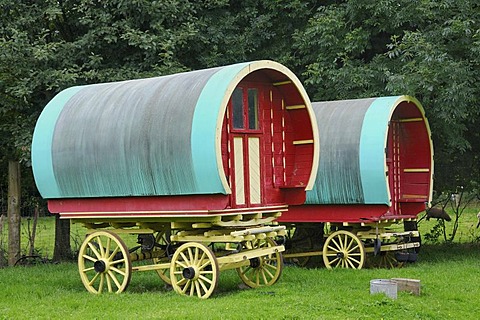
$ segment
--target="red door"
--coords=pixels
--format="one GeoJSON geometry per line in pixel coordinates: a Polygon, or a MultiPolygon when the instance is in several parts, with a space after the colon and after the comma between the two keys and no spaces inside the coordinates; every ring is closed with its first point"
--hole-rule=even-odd
{"type": "Polygon", "coordinates": [[[230,172],[233,201],[232,202],[232,207],[243,207],[258,206],[262,204],[263,196],[263,180],[262,176],[263,170],[263,144],[261,110],[260,104],[263,103],[263,98],[264,92],[260,86],[242,84],[235,89],[229,104],[229,148],[230,172]]]}

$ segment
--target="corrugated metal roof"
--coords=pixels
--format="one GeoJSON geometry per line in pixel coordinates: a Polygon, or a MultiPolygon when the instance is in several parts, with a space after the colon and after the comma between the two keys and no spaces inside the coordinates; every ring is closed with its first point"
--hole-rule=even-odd
{"type": "Polygon", "coordinates": [[[319,127],[320,143],[320,155],[318,172],[313,190],[307,193],[307,204],[322,203],[326,204],[351,203],[364,203],[364,199],[361,179],[359,155],[361,133],[364,117],[370,105],[376,99],[353,100],[312,103],[319,127]]]}

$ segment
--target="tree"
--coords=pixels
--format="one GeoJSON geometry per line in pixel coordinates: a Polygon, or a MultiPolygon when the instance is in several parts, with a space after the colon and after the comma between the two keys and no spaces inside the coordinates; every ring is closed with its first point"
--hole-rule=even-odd
{"type": "Polygon", "coordinates": [[[460,185],[473,188],[480,182],[480,170],[477,164],[480,158],[479,137],[477,128],[480,121],[479,99],[480,95],[479,49],[480,33],[479,5],[474,1],[467,0],[455,1],[444,0],[440,1],[368,1],[351,0],[341,1],[322,7],[310,18],[307,27],[294,33],[294,46],[301,54],[297,64],[302,71],[308,91],[315,100],[327,100],[405,94],[417,97],[424,106],[431,125],[435,147],[436,175],[435,188],[440,191],[460,185]]]}
{"type": "MultiPolygon", "coordinates": [[[[176,59],[176,54],[194,34],[192,20],[194,22],[193,5],[185,1],[158,2],[142,1],[77,1],[61,0],[12,2],[0,0],[0,125],[1,163],[6,164],[9,160],[21,162],[24,170],[29,167],[30,145],[34,124],[44,106],[59,91],[74,85],[136,78],[177,72],[188,69],[176,59]]],[[[56,248],[66,251],[65,244],[69,244],[69,220],[57,220],[56,248]]],[[[54,257],[64,257],[63,252],[55,252],[54,257]]]]}

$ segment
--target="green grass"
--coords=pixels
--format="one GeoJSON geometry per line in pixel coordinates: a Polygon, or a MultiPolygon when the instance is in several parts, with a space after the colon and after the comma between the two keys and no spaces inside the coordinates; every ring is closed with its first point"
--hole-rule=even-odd
{"type": "Polygon", "coordinates": [[[78,276],[76,264],[72,263],[55,265],[51,264],[29,267],[7,268],[0,271],[0,318],[7,319],[29,318],[48,319],[94,319],[98,318],[123,319],[139,318],[144,319],[405,319],[469,319],[477,312],[480,289],[478,278],[480,271],[480,246],[471,244],[453,244],[449,245],[423,246],[421,260],[417,263],[404,268],[391,270],[381,269],[346,270],[307,269],[286,267],[278,283],[273,286],[257,289],[239,289],[240,280],[234,271],[226,271],[221,274],[218,288],[212,297],[206,300],[181,296],[167,290],[154,272],[134,273],[128,290],[120,295],[111,294],[93,295],[86,292],[78,276]],[[369,295],[370,280],[380,278],[388,279],[394,277],[421,279],[421,296],[401,292],[395,301],[381,294],[369,295]]]}
{"type": "MultiPolygon", "coordinates": [[[[166,289],[155,272],[144,272],[134,273],[128,290],[120,295],[110,294],[94,295],[87,293],[80,280],[76,263],[51,264],[23,267],[0,269],[0,319],[17,319],[21,318],[42,319],[98,319],[102,318],[121,319],[316,319],[468,319],[478,312],[478,298],[480,294],[480,254],[479,231],[476,227],[476,209],[469,209],[462,217],[459,233],[454,244],[426,244],[422,246],[418,262],[399,269],[327,270],[321,267],[317,269],[306,269],[287,266],[280,279],[274,286],[255,289],[240,289],[241,280],[233,270],[221,272],[218,286],[212,297],[206,300],[181,296],[166,289]],[[381,294],[369,295],[370,279],[387,279],[396,277],[418,279],[421,283],[421,296],[400,292],[396,301],[381,294]]],[[[47,253],[50,258],[53,253],[53,235],[54,217],[40,219],[36,243],[43,254],[47,253]]],[[[84,237],[84,229],[78,225],[72,225],[73,245],[84,237]]],[[[422,234],[429,233],[437,221],[422,221],[419,227],[422,234]]],[[[25,238],[27,233],[21,228],[25,238]]]]}

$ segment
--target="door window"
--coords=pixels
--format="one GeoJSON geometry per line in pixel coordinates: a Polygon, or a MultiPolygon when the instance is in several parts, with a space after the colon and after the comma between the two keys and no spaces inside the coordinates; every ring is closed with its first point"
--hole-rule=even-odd
{"type": "Polygon", "coordinates": [[[245,89],[241,87],[237,87],[234,91],[232,95],[231,101],[232,105],[232,125],[234,131],[243,131],[241,132],[257,131],[260,129],[259,108],[259,94],[257,88],[251,88],[245,89]]]}

